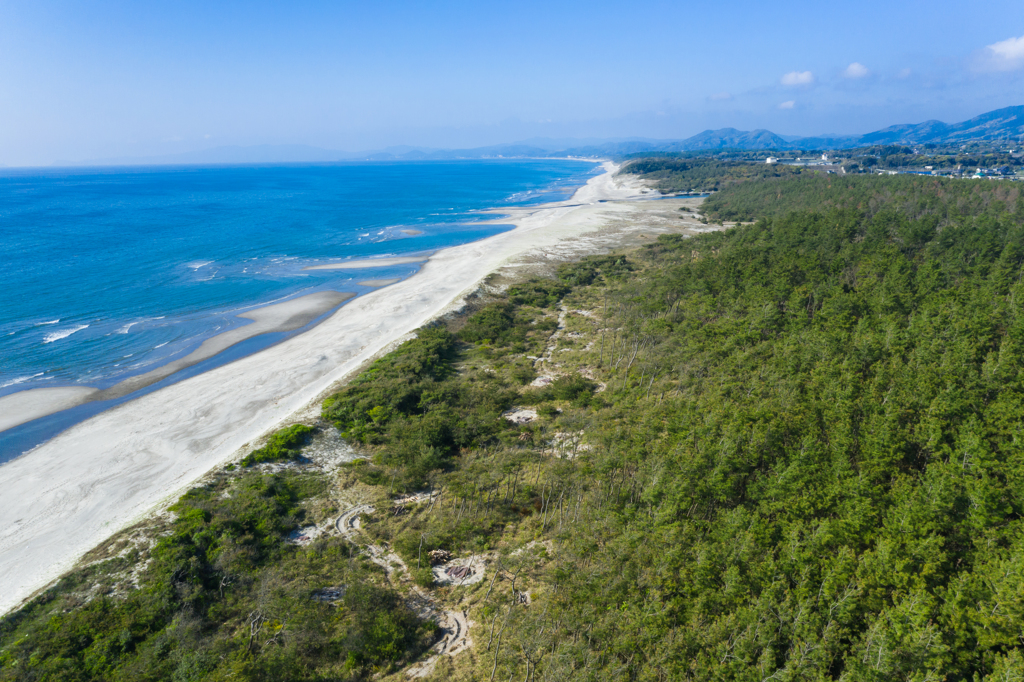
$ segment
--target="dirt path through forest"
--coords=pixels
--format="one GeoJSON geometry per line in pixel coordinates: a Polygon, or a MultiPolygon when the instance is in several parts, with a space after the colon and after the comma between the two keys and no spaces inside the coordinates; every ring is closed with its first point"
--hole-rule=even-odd
{"type": "MultiPolygon", "coordinates": [[[[416,585],[412,585],[405,602],[421,618],[435,620],[445,634],[431,649],[427,658],[410,667],[406,672],[410,677],[425,677],[431,673],[440,657],[447,655],[455,655],[467,649],[473,644],[469,636],[470,622],[465,611],[443,610],[429,592],[416,585]]],[[[334,525],[343,537],[362,549],[373,562],[384,569],[389,580],[396,583],[412,580],[411,573],[403,560],[389,548],[366,542],[361,532],[360,516],[376,510],[371,505],[361,504],[347,509],[337,519],[334,525]]],[[[402,499],[400,503],[419,502],[431,499],[429,493],[402,499]]]]}

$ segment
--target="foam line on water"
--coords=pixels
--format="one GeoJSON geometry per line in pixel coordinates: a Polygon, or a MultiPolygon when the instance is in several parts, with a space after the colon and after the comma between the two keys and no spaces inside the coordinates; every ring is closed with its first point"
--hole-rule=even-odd
{"type": "Polygon", "coordinates": [[[43,344],[51,343],[68,337],[77,332],[89,327],[89,325],[85,324],[55,332],[49,334],[44,337],[43,344]]]}

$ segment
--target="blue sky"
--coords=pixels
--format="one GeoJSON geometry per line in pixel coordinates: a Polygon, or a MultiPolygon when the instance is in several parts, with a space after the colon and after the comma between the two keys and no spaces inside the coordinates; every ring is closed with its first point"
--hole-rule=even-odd
{"type": "Polygon", "coordinates": [[[865,0],[854,3],[757,1],[677,2],[367,2],[63,2],[0,0],[0,165],[32,165],[64,160],[165,154],[223,145],[300,144],[354,151],[401,145],[463,148],[536,137],[683,138],[712,127],[767,128],[781,134],[863,133],[895,123],[963,119],[1000,107],[1024,103],[1024,5],[1019,0],[910,2],[865,0]]]}

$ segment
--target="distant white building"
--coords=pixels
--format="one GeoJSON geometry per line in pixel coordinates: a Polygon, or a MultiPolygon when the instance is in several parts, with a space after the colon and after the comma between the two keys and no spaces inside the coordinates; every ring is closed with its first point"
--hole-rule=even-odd
{"type": "Polygon", "coordinates": [[[820,160],[827,161],[829,160],[829,156],[827,153],[823,153],[820,160]]]}
{"type": "Polygon", "coordinates": [[[778,163],[778,158],[776,157],[768,156],[765,162],[767,164],[774,164],[778,163]]]}

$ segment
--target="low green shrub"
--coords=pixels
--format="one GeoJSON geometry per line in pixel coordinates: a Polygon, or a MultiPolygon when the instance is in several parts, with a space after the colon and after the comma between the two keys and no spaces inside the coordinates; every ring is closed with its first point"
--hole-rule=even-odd
{"type": "Polygon", "coordinates": [[[510,287],[508,291],[508,301],[514,305],[528,305],[541,308],[547,308],[553,306],[565,296],[571,289],[568,285],[558,280],[550,279],[531,279],[525,282],[510,287]]]}
{"type": "Polygon", "coordinates": [[[435,579],[431,568],[429,565],[419,569],[411,569],[414,581],[417,585],[424,588],[428,588],[432,586],[435,579]]]}
{"type": "Polygon", "coordinates": [[[557,378],[549,385],[533,391],[529,391],[523,395],[522,400],[528,404],[538,404],[553,400],[568,401],[581,405],[589,404],[589,400],[597,389],[597,383],[578,374],[569,374],[557,378]]]}
{"type": "Polygon", "coordinates": [[[308,442],[309,438],[317,429],[299,423],[275,432],[266,445],[250,453],[239,463],[243,467],[248,467],[256,464],[279,461],[286,461],[294,459],[300,454],[302,446],[308,442]]]}

